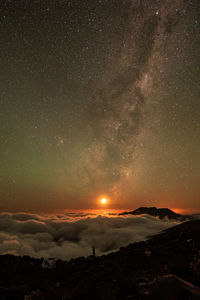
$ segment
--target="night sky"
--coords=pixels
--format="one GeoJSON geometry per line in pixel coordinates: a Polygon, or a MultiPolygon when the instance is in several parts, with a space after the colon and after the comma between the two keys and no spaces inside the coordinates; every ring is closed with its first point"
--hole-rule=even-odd
{"type": "Polygon", "coordinates": [[[200,159],[200,0],[194,0],[51,0],[0,0],[0,7],[0,133],[0,210],[31,210],[66,209],[73,208],[82,209],[99,207],[98,198],[102,196],[109,198],[108,208],[135,208],[142,205],[154,205],[163,207],[200,210],[199,188],[200,159]]]}

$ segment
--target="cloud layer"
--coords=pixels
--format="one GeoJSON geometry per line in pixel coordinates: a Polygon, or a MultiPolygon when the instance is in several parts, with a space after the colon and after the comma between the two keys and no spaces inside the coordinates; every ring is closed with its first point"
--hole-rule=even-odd
{"type": "Polygon", "coordinates": [[[79,214],[68,213],[64,215],[48,216],[25,213],[0,213],[0,254],[11,254],[23,256],[27,255],[38,258],[43,257],[53,257],[65,260],[78,257],[91,255],[92,251],[92,246],[95,246],[97,255],[104,254],[118,249],[122,246],[126,246],[130,243],[146,239],[150,235],[155,234],[166,228],[175,225],[176,221],[169,221],[168,219],[162,220],[146,215],[135,217],[131,216],[127,217],[123,216],[118,217],[117,215],[111,216],[91,215],[79,213],[79,214]]]}

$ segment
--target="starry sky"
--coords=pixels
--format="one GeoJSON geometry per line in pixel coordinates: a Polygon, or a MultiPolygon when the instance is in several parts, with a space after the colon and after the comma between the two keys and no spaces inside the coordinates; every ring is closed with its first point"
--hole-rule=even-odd
{"type": "Polygon", "coordinates": [[[109,198],[109,208],[135,208],[142,205],[152,205],[195,210],[200,210],[199,187],[200,160],[200,0],[37,0],[1,0],[0,7],[0,75],[0,210],[16,210],[79,209],[98,208],[98,198],[102,196],[109,198]]]}

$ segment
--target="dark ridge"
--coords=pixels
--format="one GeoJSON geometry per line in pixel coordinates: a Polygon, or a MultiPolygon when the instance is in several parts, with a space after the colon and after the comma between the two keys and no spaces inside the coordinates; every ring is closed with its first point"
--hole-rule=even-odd
{"type": "Polygon", "coordinates": [[[11,255],[4,255],[0,256],[0,299],[9,300],[46,300],[65,300],[69,299],[74,300],[125,300],[132,299],[136,300],[147,299],[151,300],[155,299],[172,300],[178,299],[191,300],[200,299],[200,220],[193,220],[181,224],[168,229],[146,241],[130,244],[129,246],[120,248],[117,252],[99,257],[91,256],[86,258],[82,257],[65,262],[60,260],[49,260],[49,264],[42,259],[35,259],[27,256],[23,257],[19,257],[11,255]]]}
{"type": "Polygon", "coordinates": [[[182,219],[185,217],[181,215],[176,213],[171,210],[167,208],[163,208],[149,207],[141,207],[137,209],[129,212],[125,212],[118,214],[121,215],[125,215],[129,214],[134,215],[148,214],[155,217],[159,217],[161,219],[168,217],[170,219],[182,219]]]}

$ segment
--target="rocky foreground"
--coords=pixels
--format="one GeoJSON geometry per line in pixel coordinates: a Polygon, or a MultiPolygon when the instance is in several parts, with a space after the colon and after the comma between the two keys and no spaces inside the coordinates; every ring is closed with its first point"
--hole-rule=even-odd
{"type": "Polygon", "coordinates": [[[0,300],[31,299],[44,300],[42,299],[63,300],[71,299],[78,300],[94,300],[103,299],[107,300],[140,299],[200,299],[200,220],[192,220],[169,229],[145,242],[140,242],[131,244],[127,247],[122,248],[117,252],[107,255],[99,257],[92,257],[75,259],[68,262],[58,261],[49,268],[42,259],[35,259],[28,257],[18,257],[10,255],[0,256],[0,300]]]}

